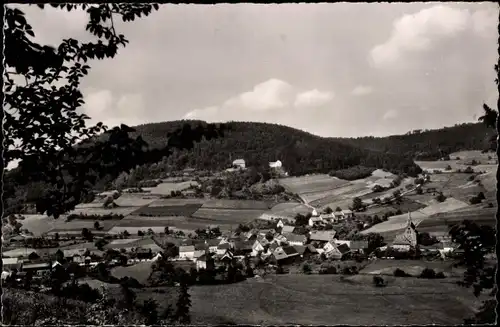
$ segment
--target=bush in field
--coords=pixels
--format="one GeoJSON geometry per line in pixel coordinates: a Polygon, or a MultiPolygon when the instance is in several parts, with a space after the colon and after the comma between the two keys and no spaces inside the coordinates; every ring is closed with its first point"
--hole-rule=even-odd
{"type": "Polygon", "coordinates": [[[401,269],[397,268],[394,272],[394,276],[397,277],[409,277],[410,275],[406,273],[406,272],[401,269]]]}
{"type": "Polygon", "coordinates": [[[312,270],[312,269],[308,263],[304,263],[302,267],[302,270],[304,274],[311,274],[312,270]]]}
{"type": "Polygon", "coordinates": [[[447,165],[445,169],[447,171],[451,171],[452,169],[453,168],[449,165],[447,165]]]}
{"type": "Polygon", "coordinates": [[[442,279],[446,278],[445,274],[443,272],[439,272],[435,274],[437,275],[434,277],[438,279],[442,279]]]}
{"type": "Polygon", "coordinates": [[[365,178],[371,176],[372,172],[376,169],[362,166],[358,165],[360,166],[355,166],[345,169],[338,170],[334,171],[331,171],[329,174],[330,176],[335,177],[346,180],[355,180],[365,178]]]}
{"type": "Polygon", "coordinates": [[[373,276],[373,284],[377,287],[382,287],[386,286],[386,283],[382,277],[378,276],[373,276]]]}
{"type": "Polygon", "coordinates": [[[385,189],[382,186],[377,184],[378,185],[375,185],[372,189],[373,192],[381,192],[385,189]]]}
{"type": "Polygon", "coordinates": [[[429,268],[425,268],[420,275],[420,278],[431,279],[432,279],[436,278],[436,274],[434,270],[429,268]]]}
{"type": "Polygon", "coordinates": [[[325,267],[321,267],[319,274],[337,274],[337,269],[333,266],[327,266],[325,267]]]}
{"type": "Polygon", "coordinates": [[[466,173],[470,174],[474,173],[474,171],[469,165],[464,171],[464,173],[466,173]]]}
{"type": "Polygon", "coordinates": [[[471,205],[473,205],[478,204],[482,202],[480,198],[476,196],[475,196],[473,197],[469,200],[469,201],[471,205]]]}
{"type": "Polygon", "coordinates": [[[442,192],[438,192],[440,193],[437,195],[435,199],[439,202],[443,202],[447,199],[442,192]]]}

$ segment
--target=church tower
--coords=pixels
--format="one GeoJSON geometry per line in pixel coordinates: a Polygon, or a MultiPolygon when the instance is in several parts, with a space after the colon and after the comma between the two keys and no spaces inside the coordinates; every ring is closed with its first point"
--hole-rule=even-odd
{"type": "Polygon", "coordinates": [[[408,217],[407,226],[405,232],[405,239],[408,240],[411,245],[411,246],[415,247],[417,245],[417,241],[416,228],[412,221],[410,212],[408,212],[408,217]]]}

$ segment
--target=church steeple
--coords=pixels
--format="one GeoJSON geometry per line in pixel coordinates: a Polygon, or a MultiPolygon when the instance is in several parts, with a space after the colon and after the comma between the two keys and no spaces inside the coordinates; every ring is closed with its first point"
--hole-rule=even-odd
{"type": "Polygon", "coordinates": [[[411,212],[408,212],[407,228],[411,228],[411,229],[415,230],[416,228],[412,221],[411,214],[411,212]]]}

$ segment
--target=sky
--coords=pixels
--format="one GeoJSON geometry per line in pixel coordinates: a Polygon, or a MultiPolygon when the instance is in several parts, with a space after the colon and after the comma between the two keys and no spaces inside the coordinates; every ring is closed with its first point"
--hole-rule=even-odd
{"type": "MultiPolygon", "coordinates": [[[[91,70],[81,85],[86,104],[79,110],[90,116],[93,123],[101,121],[111,127],[123,123],[131,125],[182,119],[200,119],[212,122],[237,121],[255,121],[283,124],[327,137],[383,136],[393,134],[402,134],[415,129],[432,129],[476,120],[482,113],[483,102],[495,108],[498,95],[493,67],[498,59],[498,6],[493,3],[462,3],[383,3],[275,4],[162,5],[148,17],[125,23],[115,20],[116,27],[130,42],[115,58],[90,62],[91,70]]],[[[36,34],[35,39],[45,44],[57,45],[64,38],[90,39],[85,29],[88,17],[82,10],[68,12],[49,7],[42,10],[35,6],[20,5],[36,34]]]]}

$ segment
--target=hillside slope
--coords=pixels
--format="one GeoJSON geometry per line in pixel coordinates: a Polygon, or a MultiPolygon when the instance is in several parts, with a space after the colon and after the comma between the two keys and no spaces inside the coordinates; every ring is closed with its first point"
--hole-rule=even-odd
{"type": "MultiPolygon", "coordinates": [[[[207,141],[203,140],[195,144],[193,149],[174,152],[166,162],[176,168],[191,167],[201,169],[212,169],[216,170],[228,168],[233,160],[239,158],[245,159],[247,165],[255,166],[266,165],[271,161],[281,160],[287,171],[294,176],[309,173],[327,173],[332,170],[343,169],[358,165],[377,168],[384,168],[393,172],[415,174],[419,168],[412,162],[411,158],[404,158],[398,154],[387,154],[364,149],[332,139],[320,137],[306,132],[289,127],[275,124],[247,122],[230,122],[219,125],[224,132],[223,137],[207,141]]],[[[207,124],[199,121],[175,121],[143,125],[134,127],[144,140],[154,147],[161,146],[167,143],[170,132],[188,123],[192,129],[199,124],[207,124]]]]}
{"type": "Polygon", "coordinates": [[[440,129],[420,131],[422,130],[416,130],[403,135],[394,135],[386,137],[335,138],[331,139],[342,143],[380,152],[389,153],[397,153],[409,157],[422,160],[435,160],[454,152],[464,150],[496,150],[496,135],[493,129],[487,127],[482,123],[468,123],[466,124],[459,124],[452,127],[445,127],[440,129]]]}

